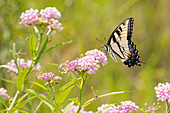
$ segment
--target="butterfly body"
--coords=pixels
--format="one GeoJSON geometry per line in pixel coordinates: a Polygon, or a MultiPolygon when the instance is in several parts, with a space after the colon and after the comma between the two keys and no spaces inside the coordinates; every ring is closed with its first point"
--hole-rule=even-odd
{"type": "Polygon", "coordinates": [[[131,41],[132,34],[133,30],[133,20],[134,22],[133,18],[129,18],[125,20],[113,31],[113,32],[110,37],[106,45],[104,45],[106,51],[111,57],[115,62],[117,62],[116,57],[113,55],[115,54],[120,58],[125,65],[128,65],[128,67],[134,66],[136,65],[140,66],[139,62],[140,63],[141,61],[139,60],[140,56],[138,55],[138,51],[135,44],[131,41]]]}

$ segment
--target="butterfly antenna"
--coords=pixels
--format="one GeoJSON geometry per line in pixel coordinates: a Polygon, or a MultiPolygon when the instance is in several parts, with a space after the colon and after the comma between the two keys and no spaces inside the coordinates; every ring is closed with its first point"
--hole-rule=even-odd
{"type": "Polygon", "coordinates": [[[106,37],[104,37],[104,40],[106,44],[106,37]]]}
{"type": "Polygon", "coordinates": [[[100,50],[102,48],[104,48],[104,46],[97,48],[100,50]]]}
{"type": "Polygon", "coordinates": [[[97,38],[95,39],[104,44],[104,42],[97,38]]]}

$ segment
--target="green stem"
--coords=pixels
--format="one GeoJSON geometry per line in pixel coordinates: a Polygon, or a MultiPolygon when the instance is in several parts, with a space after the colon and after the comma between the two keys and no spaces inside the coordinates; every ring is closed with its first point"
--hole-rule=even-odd
{"type": "Polygon", "coordinates": [[[168,99],[166,102],[166,113],[170,113],[170,104],[168,103],[168,99]]]}
{"type": "Polygon", "coordinates": [[[80,91],[79,100],[79,104],[80,102],[79,108],[77,112],[78,113],[80,112],[82,104],[82,94],[85,83],[86,78],[86,74],[84,74],[83,76],[82,74],[81,84],[80,91]],[[84,79],[84,77],[85,77],[85,78],[84,79]]]}
{"type": "Polygon", "coordinates": [[[136,109],[145,113],[146,113],[148,112],[140,108],[138,108],[136,109]]]}
{"type": "Polygon", "coordinates": [[[40,101],[40,102],[35,111],[34,112],[34,113],[38,112],[39,109],[43,102],[44,101],[40,101]]]}
{"type": "Polygon", "coordinates": [[[9,112],[12,108],[14,104],[19,93],[19,91],[17,91],[14,98],[13,99],[13,100],[9,108],[8,108],[6,113],[8,113],[8,110],[9,112]]]}

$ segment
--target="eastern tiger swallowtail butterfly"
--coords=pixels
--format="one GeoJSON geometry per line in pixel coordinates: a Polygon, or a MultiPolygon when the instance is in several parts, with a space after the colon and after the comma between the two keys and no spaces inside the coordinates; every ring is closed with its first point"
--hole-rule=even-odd
{"type": "Polygon", "coordinates": [[[125,65],[128,65],[128,67],[135,66],[135,65],[142,66],[139,64],[141,61],[139,59],[140,56],[138,55],[138,51],[135,44],[131,41],[132,34],[133,28],[134,19],[132,18],[128,18],[122,22],[113,32],[110,37],[107,43],[107,45],[105,45],[104,44],[105,50],[112,58],[115,62],[117,62],[116,57],[113,55],[115,54],[120,58],[125,65]]]}

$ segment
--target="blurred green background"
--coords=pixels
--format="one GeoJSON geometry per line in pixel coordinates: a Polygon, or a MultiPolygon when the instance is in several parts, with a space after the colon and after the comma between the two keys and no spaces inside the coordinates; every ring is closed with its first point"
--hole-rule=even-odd
{"type": "MultiPolygon", "coordinates": [[[[132,91],[131,93],[115,96],[111,96],[97,100],[92,104],[84,109],[89,110],[96,111],[98,106],[100,106],[105,103],[115,103],[120,104],[121,101],[130,100],[134,101],[138,106],[143,107],[145,102],[151,105],[158,100],[155,96],[154,87],[159,83],[170,82],[169,76],[170,76],[170,33],[170,0],[42,0],[0,0],[0,64],[7,64],[12,58],[10,51],[14,42],[16,43],[17,51],[21,50],[27,54],[20,57],[27,59],[30,59],[28,41],[25,37],[29,37],[32,32],[31,28],[19,25],[21,13],[30,8],[43,9],[46,7],[56,7],[61,12],[62,16],[60,20],[64,28],[62,32],[56,34],[50,39],[52,40],[49,46],[51,46],[57,43],[65,41],[74,40],[71,44],[58,48],[43,56],[39,64],[42,66],[41,72],[47,72],[52,71],[57,75],[62,77],[63,79],[59,87],[60,87],[69,81],[70,77],[66,75],[61,75],[56,67],[50,65],[47,63],[55,63],[59,64],[67,60],[72,60],[89,50],[101,47],[103,44],[95,39],[104,40],[104,36],[108,39],[113,30],[124,20],[130,17],[134,17],[134,28],[132,40],[137,46],[141,60],[146,63],[141,66],[142,67],[137,66],[130,68],[126,67],[118,58],[118,63],[115,63],[110,57],[107,65],[101,68],[96,75],[91,75],[86,83],[83,93],[83,102],[95,96],[92,92],[91,87],[93,87],[96,95],[99,95],[115,91],[132,91]]],[[[8,94],[12,97],[14,96],[16,90],[15,86],[0,80],[0,87],[4,87],[8,90],[8,94]]],[[[7,69],[0,69],[0,78],[14,79],[14,77],[7,73],[7,69]]],[[[75,86],[68,98],[78,97],[78,89],[75,86]]],[[[160,102],[161,108],[156,112],[165,112],[164,102],[160,102]]],[[[44,105],[40,109],[42,113],[48,112],[49,108],[44,105]]],[[[64,108],[70,101],[66,100],[62,106],[64,108]]],[[[33,74],[29,76],[35,79],[35,73],[31,73],[33,74]]],[[[35,108],[39,101],[35,101],[35,108]]],[[[37,91],[41,90],[37,87],[35,87],[37,91]]]]}

